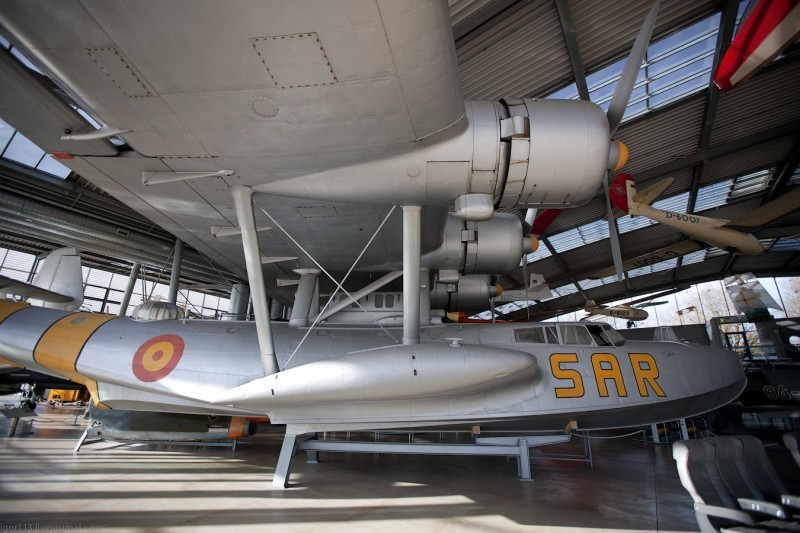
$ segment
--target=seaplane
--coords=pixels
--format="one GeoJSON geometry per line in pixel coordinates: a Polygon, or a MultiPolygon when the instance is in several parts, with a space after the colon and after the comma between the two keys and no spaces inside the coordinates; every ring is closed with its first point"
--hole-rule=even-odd
{"type": "Polygon", "coordinates": [[[607,112],[589,101],[520,99],[463,101],[446,2],[438,1],[331,3],[326,1],[236,3],[155,1],[59,2],[48,5],[14,0],[0,9],[0,30],[43,74],[29,70],[6,53],[2,59],[4,119],[76,172],[249,282],[255,320],[238,322],[181,319],[140,321],[125,317],[42,308],[15,301],[0,302],[0,357],[21,366],[85,384],[98,408],[265,418],[287,427],[273,486],[287,486],[292,456],[310,435],[329,430],[407,430],[440,428],[532,432],[530,440],[512,436],[514,449],[526,448],[534,433],[635,426],[708,412],[736,398],[746,384],[741,365],[733,352],[681,343],[625,341],[610,325],[593,323],[456,324],[436,319],[445,312],[487,306],[500,293],[493,276],[514,270],[536,243],[510,209],[578,207],[591,199],[627,157],[627,148],[613,138],[624,114],[657,17],[658,3],[648,12],[607,112]],[[288,322],[270,321],[267,297],[293,304],[288,322]],[[344,310],[388,308],[390,313],[357,321],[336,319],[344,310]]]}

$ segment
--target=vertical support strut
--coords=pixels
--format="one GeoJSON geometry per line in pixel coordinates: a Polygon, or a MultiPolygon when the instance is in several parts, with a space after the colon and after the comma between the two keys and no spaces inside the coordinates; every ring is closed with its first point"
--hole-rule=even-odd
{"type": "Polygon", "coordinates": [[[279,369],[275,355],[268,309],[266,289],[262,267],[261,256],[255,224],[252,198],[253,192],[252,188],[235,184],[231,189],[233,199],[241,234],[254,314],[262,364],[266,375],[277,373],[279,369]]]}
{"type": "Polygon", "coordinates": [[[175,243],[169,289],[167,301],[172,304],[176,304],[180,278],[183,250],[183,241],[177,239],[175,243]]]}
{"type": "Polygon", "coordinates": [[[130,303],[131,296],[136,283],[141,266],[140,262],[134,262],[133,266],[132,266],[129,278],[120,307],[118,312],[118,316],[127,316],[127,309],[130,303]]]}
{"type": "Polygon", "coordinates": [[[232,285],[231,296],[229,302],[229,313],[227,319],[230,320],[245,320],[247,317],[247,311],[250,295],[250,291],[248,285],[241,283],[236,283],[232,285]]]}
{"type": "Polygon", "coordinates": [[[313,304],[313,299],[315,295],[320,271],[315,269],[299,269],[294,271],[301,275],[299,284],[296,292],[289,325],[293,327],[304,327],[308,326],[309,318],[313,304]]]}
{"type": "Polygon", "coordinates": [[[293,458],[297,450],[298,444],[314,436],[314,434],[302,433],[296,434],[288,425],[279,456],[278,462],[276,466],[272,484],[273,488],[283,489],[288,487],[293,458]]]}
{"type": "Polygon", "coordinates": [[[420,338],[420,286],[421,224],[421,206],[403,206],[403,339],[403,344],[408,345],[419,344],[420,338]]]}

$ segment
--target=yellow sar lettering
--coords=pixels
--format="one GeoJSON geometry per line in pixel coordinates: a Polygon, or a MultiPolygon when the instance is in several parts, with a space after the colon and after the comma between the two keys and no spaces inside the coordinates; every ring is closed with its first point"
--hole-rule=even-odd
{"type": "MultiPolygon", "coordinates": [[[[617,356],[610,353],[596,353],[591,355],[591,362],[594,374],[596,388],[600,397],[609,397],[609,384],[613,384],[615,390],[618,397],[627,397],[628,393],[617,356]]],[[[570,382],[563,386],[555,387],[556,398],[579,398],[584,396],[585,392],[583,377],[578,369],[562,366],[579,363],[577,353],[555,353],[550,356],[550,365],[553,378],[570,382]]],[[[656,362],[652,355],[644,353],[629,353],[629,358],[639,396],[649,398],[651,390],[657,397],[666,397],[665,393],[658,382],[659,372],[656,362]]]]}

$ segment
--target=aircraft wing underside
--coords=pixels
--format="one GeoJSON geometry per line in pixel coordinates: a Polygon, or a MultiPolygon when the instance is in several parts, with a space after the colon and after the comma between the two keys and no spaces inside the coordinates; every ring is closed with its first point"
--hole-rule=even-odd
{"type": "MultiPolygon", "coordinates": [[[[241,241],[235,236],[212,238],[211,227],[237,226],[230,186],[240,184],[253,186],[388,156],[461,120],[465,113],[446,3],[421,0],[401,3],[369,0],[337,4],[335,9],[325,0],[294,2],[141,2],[143,3],[74,1],[43,5],[38,2],[7,3],[0,14],[1,32],[36,62],[73,101],[105,126],[127,131],[118,135],[130,148],[116,148],[106,140],[72,141],[59,139],[67,131],[78,134],[94,129],[57,98],[41,97],[43,82],[32,73],[9,66],[14,81],[2,84],[3,118],[49,152],[66,152],[74,157],[62,161],[70,168],[236,274],[245,275],[241,241]],[[144,186],[142,173],[214,172],[231,169],[233,175],[191,180],[177,180],[144,186]],[[53,113],[61,105],[67,112],[53,113]]],[[[276,220],[328,270],[346,272],[391,208],[391,204],[324,202],[256,195],[256,223],[274,229],[261,235],[261,249],[267,256],[299,258],[267,265],[268,278],[291,277],[293,268],[315,266],[275,225],[276,220]]],[[[364,261],[400,260],[401,224],[398,212],[378,236],[364,261]]],[[[443,213],[437,209],[423,218],[423,251],[441,237],[443,213]]]]}

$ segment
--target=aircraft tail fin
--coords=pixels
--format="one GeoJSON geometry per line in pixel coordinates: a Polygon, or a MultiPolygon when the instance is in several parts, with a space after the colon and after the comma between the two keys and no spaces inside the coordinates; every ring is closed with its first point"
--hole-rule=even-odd
{"type": "Polygon", "coordinates": [[[629,199],[627,193],[627,182],[631,182],[633,185],[633,178],[629,174],[623,173],[619,173],[613,181],[609,190],[609,198],[612,204],[619,209],[627,213],[629,209],[629,199]]]}
{"type": "Polygon", "coordinates": [[[591,312],[597,308],[598,306],[595,300],[587,300],[585,304],[585,309],[584,307],[585,312],[591,312]]]}
{"type": "Polygon", "coordinates": [[[32,304],[50,308],[72,311],[79,308],[83,301],[84,292],[81,267],[81,259],[74,248],[60,248],[52,251],[46,258],[39,273],[34,280],[32,285],[39,288],[71,298],[68,302],[58,302],[47,299],[31,300],[32,304]]]}
{"type": "Polygon", "coordinates": [[[674,182],[674,178],[668,177],[649,187],[638,193],[632,176],[624,173],[619,173],[615,179],[609,191],[610,200],[614,206],[625,212],[635,211],[637,205],[649,205],[662,194],[674,182]]]}

